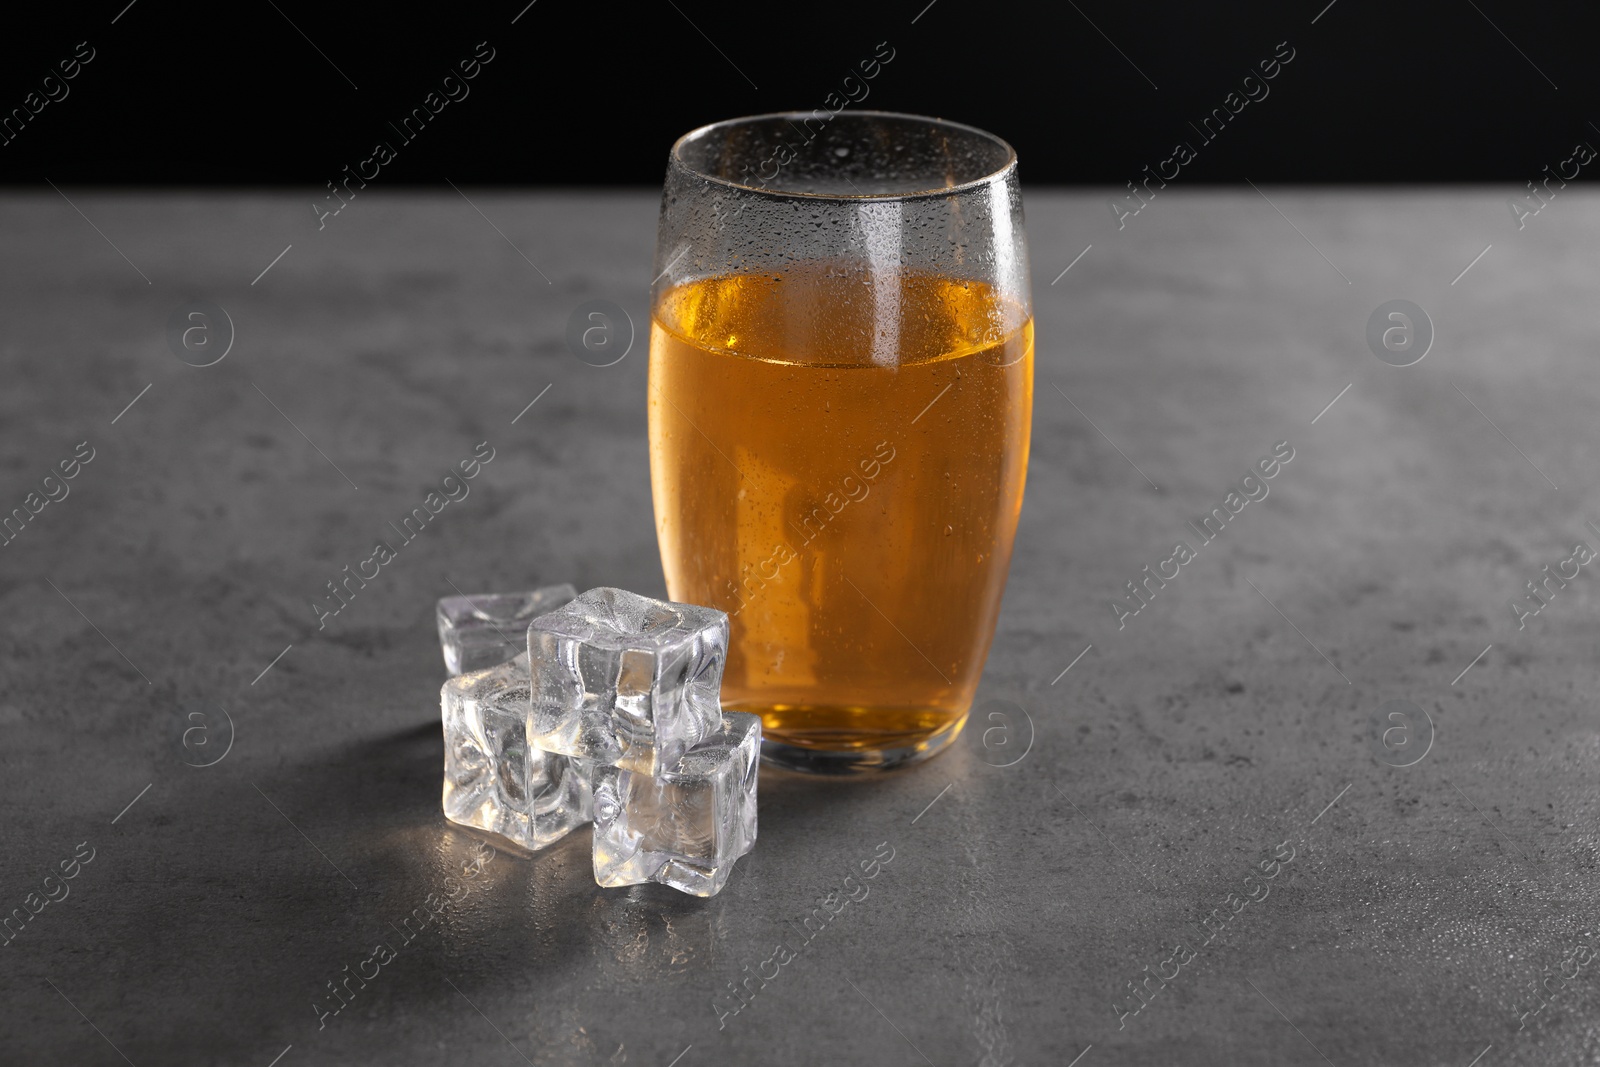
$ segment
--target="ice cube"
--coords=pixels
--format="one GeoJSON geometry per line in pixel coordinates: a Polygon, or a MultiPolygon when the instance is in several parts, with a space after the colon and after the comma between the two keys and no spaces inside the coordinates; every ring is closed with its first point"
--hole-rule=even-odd
{"type": "Polygon", "coordinates": [[[598,767],[595,778],[593,860],[596,882],[608,887],[657,882],[696,896],[709,897],[722,890],[736,859],[752,850],[757,834],[757,781],[762,721],[754,714],[723,712],[721,729],[688,753],[675,768],[655,777],[609,767],[598,767]]]}
{"type": "Polygon", "coordinates": [[[437,602],[437,620],[440,639],[447,670],[453,675],[494,666],[508,661],[526,648],[527,625],[534,617],[560,607],[573,599],[577,593],[571,584],[561,584],[523,593],[502,593],[444,597],[437,602]]]}
{"type": "Polygon", "coordinates": [[[528,850],[542,849],[592,818],[592,763],[540,750],[528,744],[526,728],[530,697],[530,671],[526,651],[509,662],[449,679],[441,689],[441,709],[445,746],[445,769],[442,801],[445,816],[453,822],[498,834],[528,850]]]}
{"type": "Polygon", "coordinates": [[[599,587],[532,621],[527,634],[533,674],[529,743],[540,748],[643,774],[657,774],[676,765],[688,750],[721,729],[720,687],[728,638],[728,618],[724,611],[659,601],[617,589],[599,587]]]}

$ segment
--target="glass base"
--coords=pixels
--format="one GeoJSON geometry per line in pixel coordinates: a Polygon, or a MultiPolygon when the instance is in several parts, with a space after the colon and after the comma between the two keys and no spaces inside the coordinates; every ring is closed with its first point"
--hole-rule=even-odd
{"type": "Polygon", "coordinates": [[[765,761],[788,770],[819,775],[851,775],[885,771],[927,760],[947,748],[960,734],[968,717],[964,715],[932,734],[911,743],[880,747],[854,747],[847,749],[828,749],[795,745],[764,736],[762,742],[762,756],[765,761]]]}

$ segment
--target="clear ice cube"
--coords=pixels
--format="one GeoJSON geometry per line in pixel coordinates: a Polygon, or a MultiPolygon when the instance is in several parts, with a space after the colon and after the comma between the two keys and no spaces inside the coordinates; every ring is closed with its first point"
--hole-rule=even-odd
{"type": "Polygon", "coordinates": [[[526,648],[527,624],[538,615],[557,609],[575,598],[576,590],[568,583],[521,593],[502,593],[444,597],[437,602],[437,623],[445,663],[451,675],[488,668],[508,661],[526,648]]]}
{"type": "Polygon", "coordinates": [[[597,767],[594,797],[593,867],[597,883],[608,888],[655,881],[692,895],[710,897],[722,890],[736,859],[752,850],[757,834],[757,782],[762,724],[755,714],[724,712],[721,729],[686,755],[676,767],[656,777],[610,767],[597,767]]]}
{"type": "Polygon", "coordinates": [[[597,587],[531,623],[527,636],[533,671],[532,709],[528,726],[530,744],[546,750],[644,774],[657,774],[676,765],[689,749],[715,734],[722,726],[719,696],[728,638],[728,615],[714,609],[655,600],[617,589],[597,587]]]}
{"type": "Polygon", "coordinates": [[[528,744],[526,729],[531,687],[528,654],[524,652],[508,663],[450,678],[441,688],[441,711],[445,744],[443,810],[450,821],[500,835],[527,850],[542,849],[592,818],[592,783],[594,768],[590,762],[540,750],[528,744]]]}

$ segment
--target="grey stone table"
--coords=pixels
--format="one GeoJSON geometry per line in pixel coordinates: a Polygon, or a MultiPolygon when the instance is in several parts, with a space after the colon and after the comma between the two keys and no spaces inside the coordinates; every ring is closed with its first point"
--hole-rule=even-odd
{"type": "Polygon", "coordinates": [[[442,821],[434,600],[443,594],[562,581],[663,593],[648,496],[644,337],[619,365],[594,369],[566,353],[562,331],[579,302],[610,298],[645,325],[654,195],[363,194],[319,230],[307,199],[290,196],[128,195],[70,189],[0,202],[0,510],[39,508],[0,551],[0,894],[0,1059],[9,1064],[908,1064],[1397,1064],[1453,1067],[1600,1062],[1595,581],[1572,547],[1597,544],[1596,200],[1568,190],[1518,232],[1502,191],[1164,193],[1120,228],[1103,194],[1029,193],[1039,339],[1032,465],[1011,580],[973,726],[943,757],[899,774],[848,782],[763,773],[760,842],[715,900],[594,886],[583,832],[532,860],[498,851],[472,869],[475,840],[442,821]],[[482,441],[494,452],[478,478],[319,630],[312,604],[482,441]],[[1425,359],[1405,369],[1379,362],[1365,340],[1369,315],[1397,297],[1425,308],[1437,334],[1425,359]],[[168,349],[168,316],[197,298],[225,308],[235,336],[220,363],[189,367],[168,349]],[[1208,542],[1191,529],[1282,441],[1294,457],[1208,542]],[[1146,568],[1178,570],[1135,616],[1110,607],[1146,568]],[[864,897],[822,905],[854,873],[864,897]],[[1552,574],[1537,616],[1524,586],[1552,574]],[[1162,568],[1181,539],[1195,558],[1162,568]]]}

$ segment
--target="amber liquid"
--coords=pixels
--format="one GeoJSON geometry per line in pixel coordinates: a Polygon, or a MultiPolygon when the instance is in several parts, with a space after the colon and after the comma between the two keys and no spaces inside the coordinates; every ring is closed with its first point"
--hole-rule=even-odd
{"type": "Polygon", "coordinates": [[[1031,318],[983,284],[924,275],[874,282],[824,264],[775,276],[731,276],[687,283],[662,295],[653,314],[649,378],[649,425],[655,514],[668,591],[674,600],[718,607],[731,615],[731,644],[722,690],[723,706],[761,714],[767,737],[804,749],[836,752],[909,750],[959,729],[980,680],[1003,590],[1023,494],[1031,422],[1033,331],[1031,318]]]}

